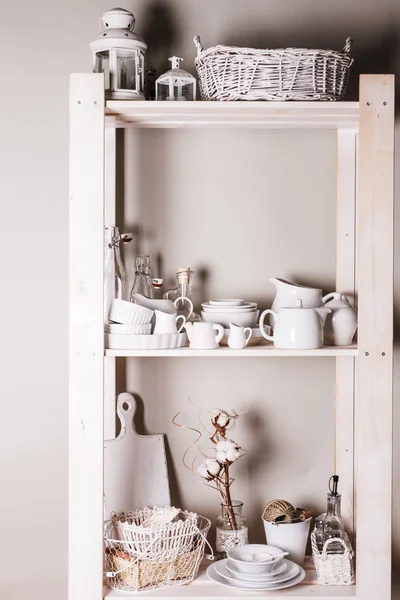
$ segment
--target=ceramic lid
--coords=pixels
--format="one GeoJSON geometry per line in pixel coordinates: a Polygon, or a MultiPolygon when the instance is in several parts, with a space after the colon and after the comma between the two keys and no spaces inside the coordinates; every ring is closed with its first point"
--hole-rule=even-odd
{"type": "Polygon", "coordinates": [[[339,293],[335,293],[333,299],[323,305],[327,308],[333,309],[342,308],[353,308],[345,295],[339,293]]]}

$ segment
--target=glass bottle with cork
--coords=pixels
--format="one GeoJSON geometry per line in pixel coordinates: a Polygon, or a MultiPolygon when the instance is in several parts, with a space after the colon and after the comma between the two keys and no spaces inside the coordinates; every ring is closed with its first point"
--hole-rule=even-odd
{"type": "MultiPolygon", "coordinates": [[[[192,303],[192,287],[191,289],[193,272],[189,267],[179,267],[176,274],[177,282],[177,287],[166,291],[164,295],[164,299],[168,299],[174,302],[179,298],[188,298],[192,303]]],[[[183,300],[179,300],[176,307],[178,316],[180,314],[185,316],[189,322],[201,321],[200,316],[194,312],[189,316],[190,312],[189,304],[183,300]]]]}

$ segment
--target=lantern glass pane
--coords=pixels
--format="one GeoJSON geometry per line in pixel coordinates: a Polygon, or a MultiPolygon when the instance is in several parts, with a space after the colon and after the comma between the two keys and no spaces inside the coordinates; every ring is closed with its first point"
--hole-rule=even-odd
{"type": "Polygon", "coordinates": [[[117,89],[136,90],[136,52],[124,49],[118,49],[117,54],[117,89]]]}
{"type": "Polygon", "coordinates": [[[110,66],[109,51],[107,50],[96,53],[95,70],[96,73],[104,73],[105,77],[105,89],[110,89],[110,66]]]}
{"type": "Polygon", "coordinates": [[[157,83],[157,100],[176,100],[183,101],[185,100],[192,101],[193,97],[194,87],[192,83],[181,85],[177,85],[176,83],[172,86],[173,94],[171,98],[170,91],[170,86],[164,83],[157,83]]]}

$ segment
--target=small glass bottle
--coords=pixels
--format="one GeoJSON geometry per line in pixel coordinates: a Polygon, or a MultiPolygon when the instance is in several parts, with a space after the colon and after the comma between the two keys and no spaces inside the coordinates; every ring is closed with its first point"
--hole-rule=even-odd
{"type": "MultiPolygon", "coordinates": [[[[164,295],[164,299],[169,299],[174,302],[178,298],[187,298],[192,302],[192,288],[191,288],[193,272],[189,267],[179,267],[176,275],[177,279],[177,287],[166,291],[164,295]]],[[[201,321],[200,317],[197,313],[193,312],[189,318],[187,318],[190,311],[188,303],[180,300],[177,304],[177,315],[183,314],[189,322],[201,321]]]]}
{"type": "Polygon", "coordinates": [[[130,297],[130,301],[133,302],[134,301],[133,294],[140,294],[148,298],[153,298],[153,292],[151,272],[150,263],[150,257],[147,255],[143,257],[143,255],[137,255],[135,263],[135,277],[133,285],[131,290],[130,297]]]}
{"type": "Polygon", "coordinates": [[[227,504],[221,503],[222,513],[217,519],[216,528],[216,542],[217,558],[220,559],[226,558],[226,552],[230,549],[248,543],[248,527],[246,518],[242,515],[243,506],[243,502],[237,501],[232,501],[232,510],[230,510],[227,504]]]}
{"type": "MultiPolygon", "coordinates": [[[[333,538],[339,538],[348,542],[348,538],[345,529],[344,521],[341,516],[341,495],[337,493],[337,488],[339,477],[335,474],[330,481],[333,480],[333,487],[327,495],[327,512],[317,517],[315,523],[316,541],[319,552],[322,552],[326,541],[333,538]]],[[[327,554],[343,554],[344,550],[343,546],[338,543],[333,543],[328,545],[327,550],[327,554]]]]}
{"type": "Polygon", "coordinates": [[[120,251],[121,237],[118,226],[111,228],[105,228],[105,237],[104,276],[104,321],[108,324],[108,315],[111,302],[114,299],[126,300],[126,274],[120,251]]]}

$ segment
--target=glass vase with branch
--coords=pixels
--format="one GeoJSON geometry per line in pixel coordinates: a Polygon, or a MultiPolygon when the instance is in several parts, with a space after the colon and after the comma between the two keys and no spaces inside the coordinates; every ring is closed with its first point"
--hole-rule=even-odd
{"type": "Polygon", "coordinates": [[[197,433],[197,438],[185,452],[183,458],[183,463],[190,471],[195,472],[202,478],[203,483],[218,492],[221,498],[222,513],[217,521],[216,536],[216,550],[219,558],[224,558],[228,549],[248,542],[248,529],[246,520],[242,514],[243,502],[232,500],[231,487],[234,481],[231,475],[231,468],[234,463],[247,453],[229,435],[240,415],[235,410],[227,411],[220,409],[214,409],[210,410],[212,431],[202,425],[201,412],[206,409],[201,408],[199,419],[201,425],[207,434],[212,446],[203,451],[200,447],[201,441],[205,434],[197,429],[177,423],[176,419],[179,413],[173,418],[173,424],[188,429],[197,433]],[[187,461],[189,453],[196,447],[198,451],[189,465],[187,461]]]}

